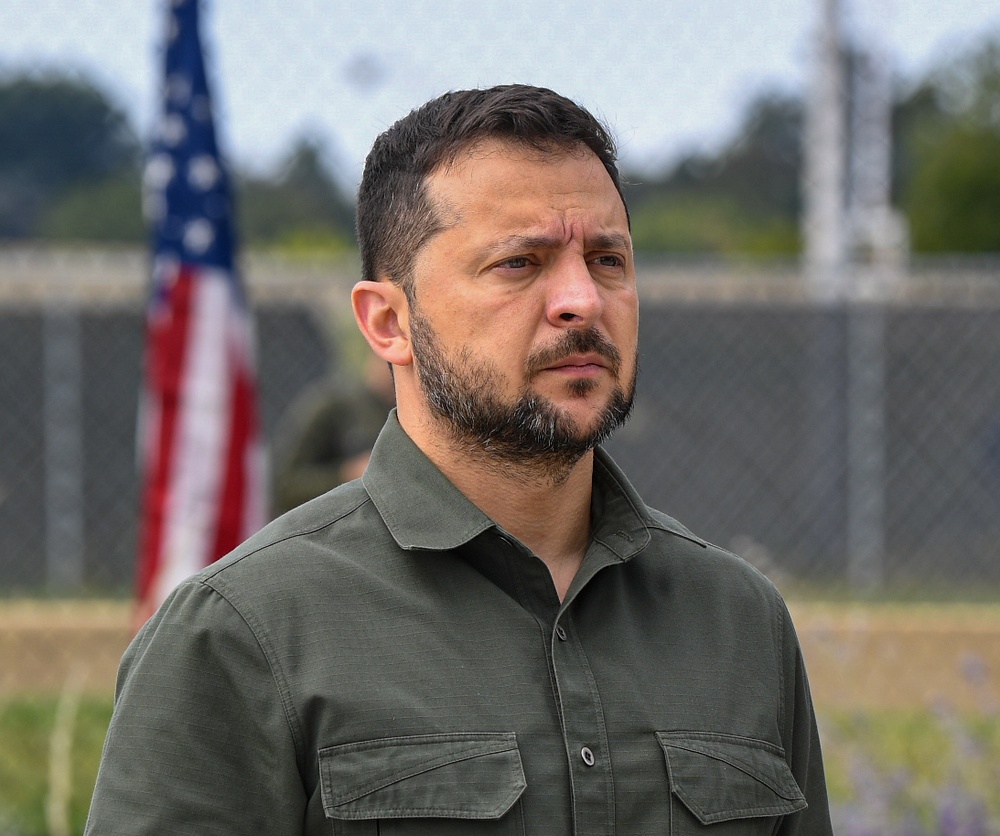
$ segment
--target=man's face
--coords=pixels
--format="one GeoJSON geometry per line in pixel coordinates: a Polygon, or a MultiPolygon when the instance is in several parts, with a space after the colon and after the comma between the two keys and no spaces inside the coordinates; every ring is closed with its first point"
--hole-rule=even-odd
{"type": "Polygon", "coordinates": [[[428,192],[446,227],[425,245],[414,262],[414,303],[410,311],[410,330],[415,363],[423,394],[432,412],[447,423],[453,436],[495,456],[518,461],[570,465],[625,421],[631,406],[637,368],[637,300],[631,246],[624,206],[607,172],[593,152],[545,154],[495,142],[478,146],[428,179],[428,192]]]}

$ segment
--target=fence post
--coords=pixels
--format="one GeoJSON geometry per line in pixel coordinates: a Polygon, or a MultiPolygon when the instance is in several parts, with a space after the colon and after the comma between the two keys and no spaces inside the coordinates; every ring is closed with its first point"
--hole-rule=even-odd
{"type": "Polygon", "coordinates": [[[884,584],[886,444],[885,419],[885,311],[882,302],[869,303],[854,297],[847,307],[847,527],[846,538],[848,583],[859,590],[880,588],[884,584]]]}
{"type": "Polygon", "coordinates": [[[76,302],[49,301],[43,314],[45,517],[46,580],[50,591],[65,592],[78,588],[83,583],[84,551],[83,472],[81,383],[82,366],[79,311],[76,302]]]}
{"type": "Polygon", "coordinates": [[[887,53],[873,23],[868,24],[867,31],[855,35],[857,44],[852,81],[854,107],[849,154],[848,213],[849,241],[853,266],[847,309],[847,569],[849,584],[860,590],[878,589],[885,583],[886,406],[886,368],[885,345],[886,318],[892,289],[899,284],[907,245],[904,222],[891,206],[891,134],[892,88],[887,53]]]}

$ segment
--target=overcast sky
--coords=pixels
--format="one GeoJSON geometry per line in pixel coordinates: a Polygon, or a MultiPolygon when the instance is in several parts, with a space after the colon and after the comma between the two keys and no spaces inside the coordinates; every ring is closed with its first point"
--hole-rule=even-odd
{"type": "MultiPolygon", "coordinates": [[[[626,162],[644,169],[665,163],[682,151],[717,144],[737,126],[743,106],[758,92],[766,88],[804,89],[819,0],[591,0],[585,2],[510,0],[398,0],[338,3],[322,0],[203,0],[203,25],[223,149],[240,164],[262,169],[274,166],[295,136],[310,133],[330,145],[346,182],[356,181],[372,138],[407,110],[448,89],[518,81],[549,86],[591,108],[613,126],[626,162]]],[[[165,6],[157,0],[0,0],[0,70],[61,66],[83,71],[128,111],[141,134],[148,134],[156,109],[165,6]]],[[[899,75],[912,79],[990,31],[1000,32],[1000,0],[845,0],[849,26],[882,40],[899,75]]]]}

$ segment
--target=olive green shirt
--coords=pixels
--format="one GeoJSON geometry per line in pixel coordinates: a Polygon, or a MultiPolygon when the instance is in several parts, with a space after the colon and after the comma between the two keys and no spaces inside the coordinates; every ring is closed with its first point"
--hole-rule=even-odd
{"type": "Polygon", "coordinates": [[[831,833],[819,743],[799,646],[783,601],[769,582],[740,558],[709,545],[663,514],[647,509],[608,456],[597,450],[592,507],[592,540],[581,569],[561,604],[545,564],[469,502],[407,437],[392,413],[362,480],[348,483],[276,520],[230,555],[180,586],[131,644],[122,661],[114,710],[88,823],[88,834],[341,834],[345,836],[384,834],[674,834],[824,836],[831,833]]]}

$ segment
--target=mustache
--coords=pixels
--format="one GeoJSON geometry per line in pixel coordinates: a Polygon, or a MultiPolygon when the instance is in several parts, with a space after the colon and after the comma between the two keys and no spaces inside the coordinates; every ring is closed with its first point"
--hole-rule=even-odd
{"type": "Polygon", "coordinates": [[[595,328],[569,330],[552,345],[541,349],[529,356],[526,363],[528,380],[532,379],[544,369],[572,355],[590,353],[597,354],[606,361],[613,376],[617,378],[621,365],[621,355],[615,346],[595,328]]]}

